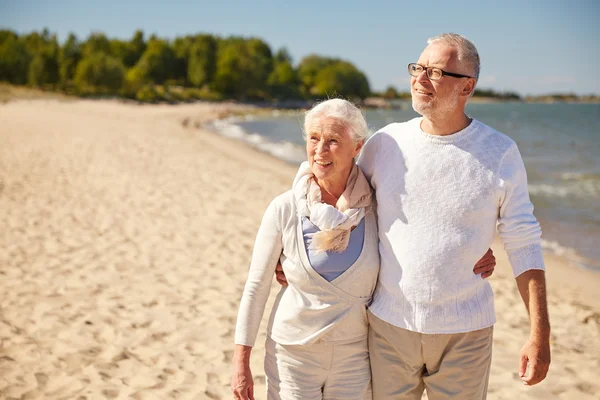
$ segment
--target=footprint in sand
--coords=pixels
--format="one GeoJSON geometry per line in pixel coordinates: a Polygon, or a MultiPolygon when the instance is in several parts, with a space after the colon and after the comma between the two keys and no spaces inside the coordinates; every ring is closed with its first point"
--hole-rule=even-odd
{"type": "Polygon", "coordinates": [[[223,361],[229,363],[233,358],[233,351],[229,350],[223,352],[223,361]]]}
{"type": "Polygon", "coordinates": [[[207,380],[208,384],[215,385],[219,384],[219,377],[217,374],[213,373],[207,373],[207,380]]]}
{"type": "Polygon", "coordinates": [[[117,389],[106,389],[102,391],[102,394],[108,398],[117,398],[119,395],[119,390],[117,389]]]}
{"type": "Polygon", "coordinates": [[[575,385],[575,387],[580,391],[587,394],[592,395],[596,394],[597,392],[596,387],[593,385],[589,383],[585,382],[581,382],[575,385]]]}
{"type": "Polygon", "coordinates": [[[218,395],[208,390],[207,390],[204,392],[207,397],[214,400],[221,400],[221,397],[218,395]]]}
{"type": "Polygon", "coordinates": [[[37,381],[38,387],[40,389],[44,389],[47,385],[49,379],[47,375],[43,373],[35,373],[35,375],[34,375],[37,381]]]}

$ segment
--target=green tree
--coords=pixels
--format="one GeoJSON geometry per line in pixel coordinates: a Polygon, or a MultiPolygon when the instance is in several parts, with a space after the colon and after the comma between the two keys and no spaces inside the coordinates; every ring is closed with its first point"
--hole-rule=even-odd
{"type": "Polygon", "coordinates": [[[327,66],[317,73],[314,86],[311,89],[311,94],[321,97],[331,96],[337,94],[350,98],[358,98],[363,99],[370,94],[370,90],[368,81],[365,75],[349,62],[340,61],[327,66]]]}
{"type": "Polygon", "coordinates": [[[109,39],[109,50],[108,54],[117,59],[120,60],[122,64],[126,67],[131,67],[136,63],[130,64],[132,65],[127,65],[127,61],[132,59],[130,55],[132,49],[129,42],[117,39],[109,39]]]}
{"type": "Polygon", "coordinates": [[[145,51],[147,46],[144,37],[143,31],[137,29],[130,42],[131,48],[131,53],[129,54],[129,58],[125,60],[125,65],[129,67],[134,66],[139,60],[142,56],[145,51]]]}
{"type": "Polygon", "coordinates": [[[100,93],[105,94],[116,93],[122,88],[125,76],[125,69],[121,61],[115,58],[102,53],[96,53],[82,59],[77,67],[75,77],[75,83],[78,90],[82,93],[100,93]]]}
{"type": "Polygon", "coordinates": [[[65,43],[60,50],[59,55],[59,69],[60,81],[64,87],[65,86],[74,79],[76,67],[81,59],[81,46],[76,36],[72,33],[70,33],[65,43]]]}
{"type": "Polygon", "coordinates": [[[273,67],[272,54],[267,44],[259,39],[251,39],[231,38],[220,42],[217,57],[217,67],[213,87],[217,92],[229,97],[241,99],[263,99],[268,97],[269,87],[267,82],[273,67]]]}
{"type": "Polygon", "coordinates": [[[29,65],[31,58],[31,56],[24,41],[12,36],[6,39],[0,46],[0,81],[5,81],[14,84],[24,84],[27,82],[29,65]]]}
{"type": "Polygon", "coordinates": [[[209,35],[204,35],[202,36],[197,36],[189,51],[189,57],[187,67],[187,78],[191,85],[198,87],[209,84],[213,81],[216,69],[217,49],[217,43],[214,37],[209,35]]]}
{"type": "Polygon", "coordinates": [[[399,97],[399,94],[396,88],[390,85],[390,86],[387,87],[383,94],[383,97],[387,99],[395,99],[399,97]]]}
{"type": "Polygon", "coordinates": [[[298,99],[302,97],[299,85],[300,81],[297,72],[293,67],[291,63],[291,58],[287,56],[282,57],[279,51],[274,58],[274,68],[268,79],[268,83],[271,89],[271,92],[274,98],[281,100],[286,99],[298,99]]]}
{"type": "Polygon", "coordinates": [[[191,49],[194,43],[194,39],[193,36],[187,35],[187,36],[175,38],[171,45],[174,56],[173,76],[176,81],[184,85],[189,84],[188,75],[188,68],[191,49]]]}
{"type": "Polygon", "coordinates": [[[317,74],[326,67],[337,62],[338,60],[331,58],[320,56],[315,54],[311,54],[302,59],[298,67],[298,74],[300,81],[301,87],[300,89],[303,95],[308,98],[312,98],[316,95],[314,87],[315,87],[317,74]]]}
{"type": "Polygon", "coordinates": [[[150,83],[161,84],[173,76],[173,67],[175,63],[175,57],[168,43],[162,40],[154,38],[149,41],[146,50],[134,68],[138,71],[132,73],[140,77],[142,83],[150,83]]]}
{"type": "Polygon", "coordinates": [[[92,33],[88,38],[82,45],[82,52],[83,56],[88,57],[96,53],[102,53],[107,55],[111,55],[111,46],[110,42],[106,36],[102,33],[92,33]]]}
{"type": "Polygon", "coordinates": [[[1,31],[0,29],[0,45],[1,45],[6,41],[10,39],[14,40],[18,40],[18,35],[14,32],[10,30],[6,30],[2,29],[1,31]]]}
{"type": "Polygon", "coordinates": [[[288,51],[285,47],[279,49],[273,57],[274,62],[277,63],[281,63],[286,62],[290,64],[291,66],[292,62],[292,58],[288,51]]]}
{"type": "Polygon", "coordinates": [[[50,41],[50,35],[48,30],[44,29],[41,33],[35,31],[21,37],[21,39],[25,44],[29,53],[33,56],[33,55],[42,53],[45,49],[47,45],[50,41]]]}
{"type": "Polygon", "coordinates": [[[59,75],[58,60],[50,51],[39,54],[36,54],[29,65],[28,72],[28,83],[33,86],[40,87],[50,84],[55,84],[59,82],[59,75]]]}
{"type": "Polygon", "coordinates": [[[53,85],[59,83],[59,53],[60,49],[55,34],[50,37],[46,37],[44,46],[38,49],[38,52],[34,56],[28,68],[28,83],[33,86],[40,87],[47,85],[53,85]]]}

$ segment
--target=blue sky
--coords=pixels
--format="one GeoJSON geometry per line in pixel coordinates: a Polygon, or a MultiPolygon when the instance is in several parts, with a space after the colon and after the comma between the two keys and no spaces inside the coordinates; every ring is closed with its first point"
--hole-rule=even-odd
{"type": "Polygon", "coordinates": [[[459,32],[477,44],[482,61],[479,88],[515,91],[523,95],[562,92],[574,92],[578,94],[600,94],[600,0],[547,1],[529,0],[511,1],[352,1],[219,1],[164,1],[158,2],[133,0],[75,1],[0,0],[0,27],[23,33],[46,27],[63,41],[69,32],[73,32],[82,40],[95,31],[102,31],[110,37],[129,38],[138,27],[148,36],[153,33],[165,38],[201,32],[227,36],[232,35],[257,36],[268,42],[273,50],[286,46],[296,62],[309,53],[333,56],[351,61],[368,76],[372,89],[381,90],[390,84],[407,91],[409,79],[406,69],[407,63],[416,61],[428,38],[442,32],[459,32]]]}

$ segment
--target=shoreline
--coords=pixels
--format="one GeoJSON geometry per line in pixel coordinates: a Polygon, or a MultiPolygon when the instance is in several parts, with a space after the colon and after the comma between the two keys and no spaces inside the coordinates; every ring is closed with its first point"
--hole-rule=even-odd
{"type": "MultiPolygon", "coordinates": [[[[106,100],[20,100],[0,105],[0,211],[0,224],[6,228],[0,236],[0,382],[0,398],[44,398],[231,399],[229,386],[235,321],[255,237],[263,213],[272,198],[288,189],[297,168],[234,139],[201,128],[210,120],[235,113],[253,112],[251,107],[235,104],[135,105],[106,100]]],[[[490,282],[495,291],[496,319],[489,399],[594,399],[600,391],[595,375],[600,351],[600,302],[597,293],[600,277],[589,271],[574,271],[566,260],[546,254],[548,289],[552,329],[553,362],[546,382],[528,389],[516,376],[519,350],[528,336],[528,319],[504,252],[497,242],[494,247],[498,265],[490,282]]],[[[267,310],[251,360],[257,399],[264,399],[265,380],[262,368],[267,310]]],[[[279,286],[273,283],[267,311],[279,286]]]]}

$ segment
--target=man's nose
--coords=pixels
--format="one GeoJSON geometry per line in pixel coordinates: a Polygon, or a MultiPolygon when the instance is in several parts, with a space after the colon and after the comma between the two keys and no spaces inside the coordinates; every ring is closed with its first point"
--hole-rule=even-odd
{"type": "Polygon", "coordinates": [[[420,74],[415,77],[416,81],[418,82],[422,82],[426,81],[429,82],[430,80],[428,77],[426,68],[422,70],[420,74]]]}

